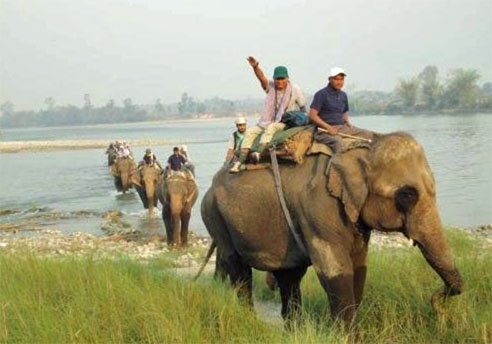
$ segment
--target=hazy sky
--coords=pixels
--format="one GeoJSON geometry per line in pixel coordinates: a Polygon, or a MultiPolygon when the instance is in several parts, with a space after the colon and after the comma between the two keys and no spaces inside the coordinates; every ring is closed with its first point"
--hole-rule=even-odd
{"type": "Polygon", "coordinates": [[[46,97],[53,96],[58,104],[83,104],[83,94],[90,93],[93,104],[102,106],[112,97],[120,105],[123,98],[132,97],[135,104],[152,103],[159,97],[164,102],[178,101],[183,91],[199,99],[215,96],[233,99],[264,96],[246,60],[250,54],[257,57],[267,74],[271,76],[274,66],[282,64],[289,68],[291,78],[308,95],[325,85],[329,68],[337,64],[347,69],[349,89],[392,90],[398,78],[414,76],[428,64],[437,65],[444,76],[450,69],[460,67],[477,69],[482,75],[481,83],[492,80],[492,0],[355,0],[339,1],[317,0],[304,1],[294,0],[192,0],[0,0],[0,103],[10,99],[18,109],[40,109],[46,97]]]}

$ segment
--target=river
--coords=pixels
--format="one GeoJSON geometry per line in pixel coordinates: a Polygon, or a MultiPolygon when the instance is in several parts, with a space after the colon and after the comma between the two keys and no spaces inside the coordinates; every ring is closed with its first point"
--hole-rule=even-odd
{"type": "MultiPolygon", "coordinates": [[[[103,149],[71,150],[35,152],[0,153],[0,209],[4,214],[0,219],[0,223],[24,222],[24,226],[51,226],[67,233],[78,231],[101,235],[101,217],[107,210],[120,210],[128,221],[136,228],[152,228],[163,232],[162,222],[157,215],[152,219],[148,219],[139,199],[135,192],[124,195],[118,194],[114,188],[112,178],[108,173],[106,156],[103,149]]],[[[403,130],[412,134],[423,146],[437,183],[437,199],[443,223],[450,226],[469,226],[492,223],[492,114],[469,114],[433,115],[360,116],[351,118],[354,125],[380,132],[403,130]]],[[[172,152],[172,145],[187,143],[191,158],[195,164],[200,196],[193,210],[190,229],[200,234],[207,234],[199,212],[201,198],[210,185],[214,174],[221,166],[225,154],[227,137],[233,129],[233,119],[222,119],[191,121],[181,121],[71,127],[17,129],[1,129],[3,141],[103,139],[108,141],[138,139],[169,139],[173,144],[151,147],[163,163],[172,152]]],[[[145,147],[132,147],[136,158],[142,157],[145,147]]],[[[248,123],[254,123],[254,119],[250,118],[248,123]]]]}

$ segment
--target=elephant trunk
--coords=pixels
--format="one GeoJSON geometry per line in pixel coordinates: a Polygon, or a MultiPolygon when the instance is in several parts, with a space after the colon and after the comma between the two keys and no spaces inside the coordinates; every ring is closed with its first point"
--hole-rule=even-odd
{"type": "Polygon", "coordinates": [[[449,296],[457,295],[462,292],[464,283],[459,272],[455,266],[451,252],[445,239],[437,207],[435,203],[431,205],[427,204],[419,205],[419,209],[415,209],[415,213],[419,216],[410,216],[407,222],[407,229],[409,237],[415,241],[429,264],[436,272],[444,282],[445,286],[434,293],[431,300],[432,305],[436,311],[439,311],[437,302],[441,299],[445,299],[449,296]]]}
{"type": "Polygon", "coordinates": [[[120,175],[121,180],[122,184],[122,188],[123,192],[127,192],[130,187],[129,182],[130,181],[129,174],[127,171],[122,171],[120,175]]]}
{"type": "Polygon", "coordinates": [[[145,189],[147,198],[147,201],[149,212],[150,215],[151,213],[152,215],[155,204],[155,186],[150,183],[146,183],[145,185],[145,189]]]}
{"type": "Polygon", "coordinates": [[[177,246],[181,246],[181,214],[183,207],[183,198],[181,195],[171,194],[170,197],[170,203],[171,223],[173,235],[174,243],[177,246]]]}

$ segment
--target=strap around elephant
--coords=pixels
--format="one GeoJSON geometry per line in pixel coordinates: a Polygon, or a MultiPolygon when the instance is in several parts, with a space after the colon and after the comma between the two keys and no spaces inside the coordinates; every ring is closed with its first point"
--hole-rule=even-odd
{"type": "Polygon", "coordinates": [[[302,252],[307,256],[307,251],[299,235],[296,231],[289,211],[285,201],[285,199],[282,188],[281,180],[278,163],[274,147],[269,149],[270,154],[275,183],[276,190],[279,197],[280,203],[290,230],[297,244],[302,252]]]}

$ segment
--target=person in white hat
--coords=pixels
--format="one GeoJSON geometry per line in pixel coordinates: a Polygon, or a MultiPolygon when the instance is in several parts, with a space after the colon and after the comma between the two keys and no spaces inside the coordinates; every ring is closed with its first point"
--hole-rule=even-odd
{"type": "Polygon", "coordinates": [[[347,94],[342,90],[346,74],[343,68],[335,67],[330,70],[327,86],[315,93],[310,109],[309,116],[312,122],[318,127],[314,137],[316,141],[323,143],[329,146],[335,153],[341,151],[341,137],[337,135],[340,133],[356,136],[363,138],[372,139],[373,133],[369,131],[352,126],[349,120],[349,107],[347,94]]]}
{"type": "Polygon", "coordinates": [[[227,147],[227,151],[225,159],[226,162],[230,162],[233,159],[235,152],[239,151],[241,147],[247,127],[247,122],[246,118],[241,116],[236,118],[234,122],[237,130],[230,134],[227,147]]]}

